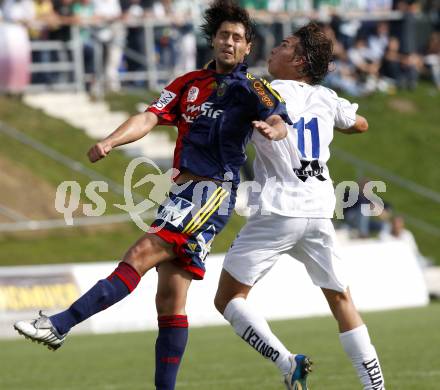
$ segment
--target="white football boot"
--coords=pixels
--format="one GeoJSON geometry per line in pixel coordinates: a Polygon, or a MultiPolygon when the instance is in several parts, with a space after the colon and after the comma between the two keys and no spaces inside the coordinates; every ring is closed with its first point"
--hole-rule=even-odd
{"type": "Polygon", "coordinates": [[[49,349],[54,351],[61,347],[65,340],[67,333],[63,335],[60,335],[51,322],[49,318],[40,311],[39,314],[39,318],[32,320],[25,320],[16,322],[14,325],[15,330],[26,338],[32,340],[33,342],[37,342],[47,346],[49,349]]]}

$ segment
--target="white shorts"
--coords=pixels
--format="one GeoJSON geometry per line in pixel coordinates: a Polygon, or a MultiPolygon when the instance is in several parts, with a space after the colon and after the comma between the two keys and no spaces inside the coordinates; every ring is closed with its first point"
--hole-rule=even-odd
{"type": "Polygon", "coordinates": [[[330,219],[310,218],[296,218],[277,215],[260,215],[254,214],[242,229],[225,257],[223,268],[238,281],[245,285],[252,286],[260,279],[275,265],[281,254],[287,253],[304,264],[314,284],[320,287],[342,292],[346,290],[348,286],[344,272],[341,259],[337,252],[337,246],[334,227],[330,219]]]}

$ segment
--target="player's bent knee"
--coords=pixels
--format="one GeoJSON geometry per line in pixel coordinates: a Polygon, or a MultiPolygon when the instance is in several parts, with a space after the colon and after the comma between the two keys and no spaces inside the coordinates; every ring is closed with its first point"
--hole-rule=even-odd
{"type": "Polygon", "coordinates": [[[232,292],[229,291],[225,292],[218,290],[214,299],[214,305],[219,312],[223,315],[226,308],[231,301],[236,298],[240,298],[247,299],[247,292],[241,292],[243,291],[237,292],[238,291],[232,292]]]}
{"type": "Polygon", "coordinates": [[[231,299],[225,297],[217,292],[217,293],[214,299],[214,305],[217,310],[223,315],[224,312],[227,305],[230,301],[231,299]]]}

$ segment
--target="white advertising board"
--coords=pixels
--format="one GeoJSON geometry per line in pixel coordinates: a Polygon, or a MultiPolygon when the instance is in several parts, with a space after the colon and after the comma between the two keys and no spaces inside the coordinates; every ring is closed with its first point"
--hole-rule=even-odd
{"type": "MultiPolygon", "coordinates": [[[[357,307],[361,310],[382,310],[426,305],[429,301],[428,293],[423,275],[415,257],[404,243],[396,242],[379,243],[371,240],[349,242],[341,248],[350,281],[350,288],[357,307]]],[[[249,303],[268,319],[290,318],[331,314],[320,289],[313,285],[303,265],[285,254],[263,280],[255,286],[249,297],[249,303]]],[[[70,294],[74,293],[71,280],[75,281],[78,295],[84,293],[99,280],[109,275],[116,266],[116,262],[48,267],[8,267],[0,268],[0,336],[12,336],[12,322],[30,315],[32,307],[28,305],[25,310],[19,310],[17,295],[13,305],[8,303],[12,298],[7,294],[13,291],[7,282],[15,282],[26,276],[25,283],[33,284],[31,276],[45,274],[48,279],[44,284],[53,283],[56,287],[51,287],[55,295],[57,287],[70,294]],[[53,277],[61,273],[63,277],[53,277]]],[[[141,281],[138,287],[130,296],[108,309],[96,315],[74,330],[95,333],[157,329],[155,302],[157,278],[156,270],[151,270],[141,281]]],[[[201,326],[227,323],[214,309],[213,301],[224,255],[212,255],[207,258],[207,271],[204,281],[193,281],[189,294],[187,308],[190,326],[201,326]]],[[[60,302],[54,302],[53,296],[46,309],[49,314],[60,310],[60,302]]],[[[39,308],[35,306],[33,316],[39,308]]],[[[25,286],[28,290],[33,286],[25,286]]]]}

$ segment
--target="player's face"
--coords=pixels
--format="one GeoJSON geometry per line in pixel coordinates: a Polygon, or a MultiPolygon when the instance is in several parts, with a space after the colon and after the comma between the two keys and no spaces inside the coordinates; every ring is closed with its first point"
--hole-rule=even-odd
{"type": "Polygon", "coordinates": [[[274,77],[278,79],[290,79],[292,67],[296,65],[298,61],[298,59],[295,53],[295,49],[299,42],[299,38],[292,36],[285,39],[276,47],[271,51],[271,54],[268,60],[268,70],[270,74],[274,77]]]}
{"type": "Polygon", "coordinates": [[[240,23],[223,22],[213,38],[213,46],[217,69],[217,72],[222,73],[230,73],[236,65],[244,61],[246,55],[250,54],[251,43],[246,41],[245,32],[245,27],[240,23]]]}

